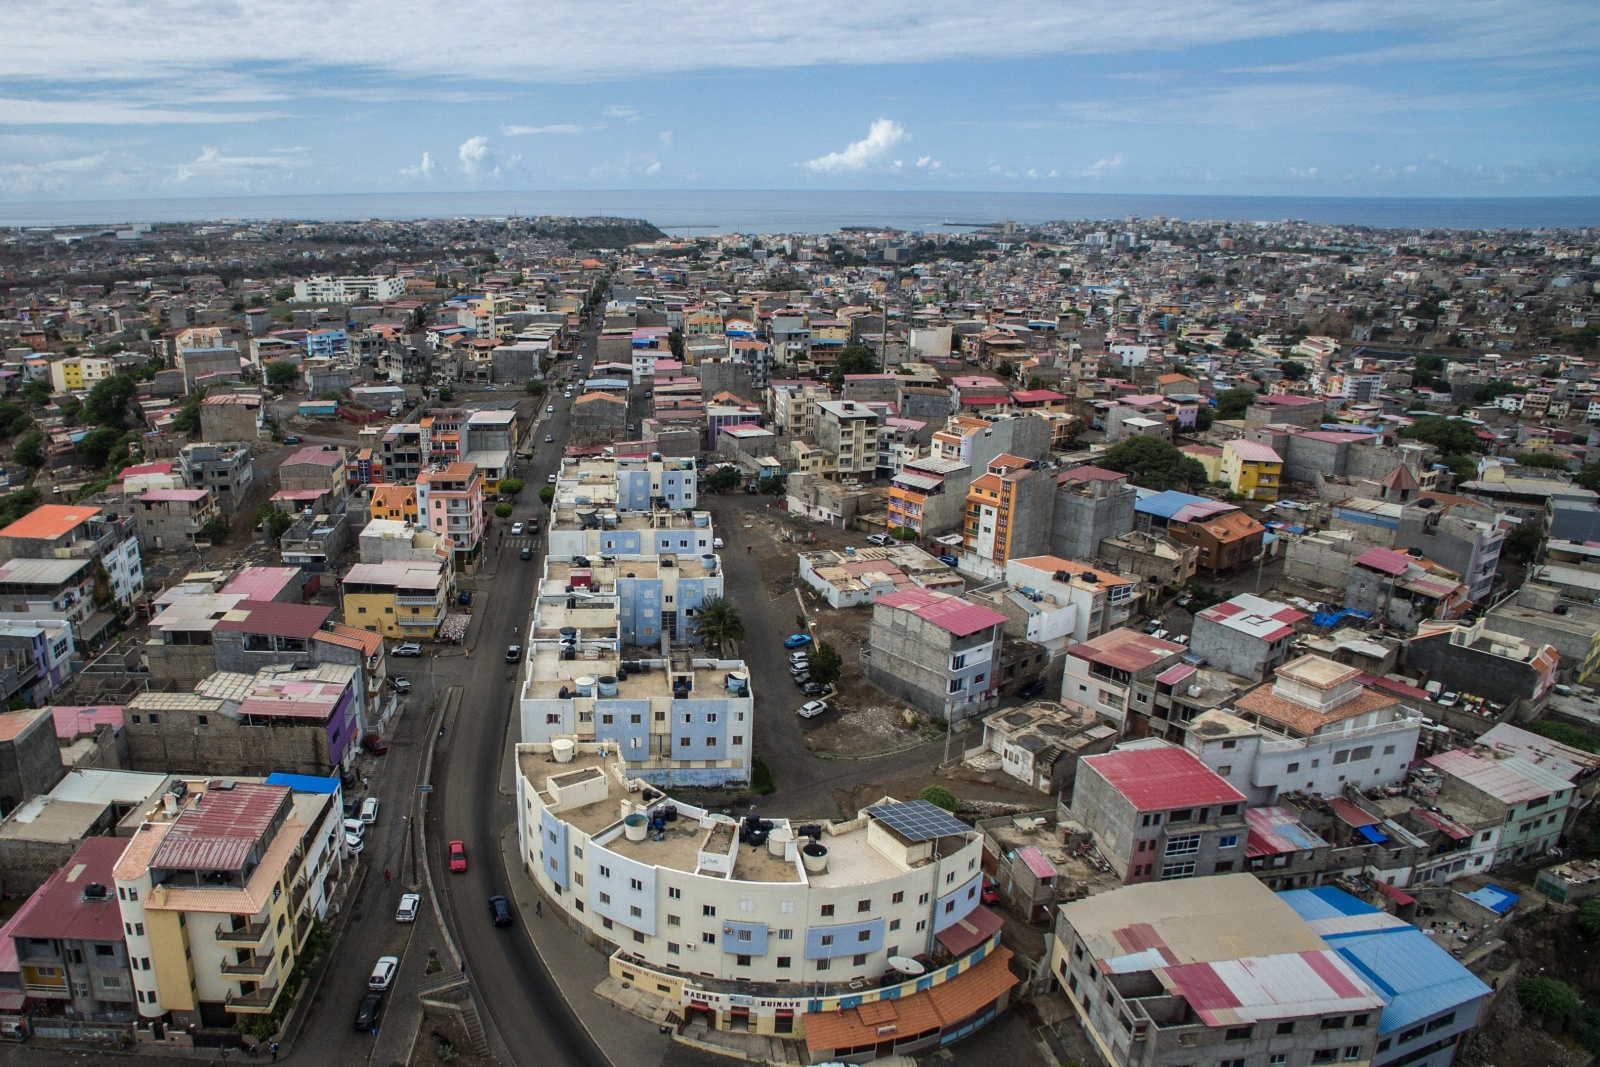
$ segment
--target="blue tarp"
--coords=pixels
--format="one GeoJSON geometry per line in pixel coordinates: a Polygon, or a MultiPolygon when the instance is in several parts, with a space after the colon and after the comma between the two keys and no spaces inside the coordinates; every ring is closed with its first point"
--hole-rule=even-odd
{"type": "Polygon", "coordinates": [[[1520,899],[1519,895],[1510,892],[1494,885],[1487,885],[1463,896],[1498,914],[1504,914],[1520,899]]]}
{"type": "Polygon", "coordinates": [[[265,784],[270,785],[287,787],[296,792],[326,794],[331,795],[340,789],[341,784],[339,778],[282,773],[275,773],[265,778],[265,784]]]}
{"type": "Polygon", "coordinates": [[[1359,833],[1372,843],[1377,844],[1382,844],[1388,842],[1389,838],[1372,826],[1362,826],[1357,828],[1359,833]]]}

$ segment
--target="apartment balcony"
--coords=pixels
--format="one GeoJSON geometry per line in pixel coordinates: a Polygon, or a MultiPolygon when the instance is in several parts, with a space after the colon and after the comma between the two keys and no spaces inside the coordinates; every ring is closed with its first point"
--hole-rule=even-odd
{"type": "Polygon", "coordinates": [[[235,929],[220,924],[216,927],[215,940],[219,942],[238,944],[254,945],[259,944],[269,929],[268,923],[254,923],[235,929]]]}
{"type": "Polygon", "coordinates": [[[262,978],[266,976],[274,964],[274,957],[269,954],[254,955],[247,961],[232,961],[224,960],[220,965],[220,971],[223,975],[251,978],[262,978]]]}
{"type": "Polygon", "coordinates": [[[291,912],[297,913],[301,910],[301,906],[305,899],[308,889],[307,880],[301,879],[295,882],[291,890],[291,912]]]}
{"type": "Polygon", "coordinates": [[[279,985],[261,986],[246,994],[237,994],[230,992],[225,996],[225,1006],[230,1011],[250,1013],[264,1013],[270,1011],[278,996],[279,985]]]}
{"type": "Polygon", "coordinates": [[[1300,750],[1310,747],[1356,740],[1415,729],[1420,725],[1421,716],[1401,718],[1391,722],[1374,724],[1342,731],[1332,731],[1317,734],[1309,738],[1284,738],[1272,740],[1263,739],[1260,744],[1260,752],[1288,752],[1300,750]]]}

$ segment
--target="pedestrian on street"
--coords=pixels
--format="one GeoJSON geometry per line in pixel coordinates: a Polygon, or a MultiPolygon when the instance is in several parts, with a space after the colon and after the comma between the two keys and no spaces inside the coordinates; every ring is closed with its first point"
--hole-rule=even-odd
{"type": "Polygon", "coordinates": [[[279,1043],[274,1039],[269,1045],[269,1050],[271,1058],[271,1062],[276,1062],[279,1051],[279,1043]]]}
{"type": "Polygon", "coordinates": [[[535,905],[536,916],[542,918],[542,900],[536,900],[536,907],[535,905]]]}
{"type": "Polygon", "coordinates": [[[383,877],[386,885],[390,883],[391,879],[391,873],[389,869],[385,869],[383,873],[383,877]]]}
{"type": "Polygon", "coordinates": [[[362,779],[362,786],[363,790],[367,790],[369,788],[369,784],[367,776],[363,774],[362,779]]]}

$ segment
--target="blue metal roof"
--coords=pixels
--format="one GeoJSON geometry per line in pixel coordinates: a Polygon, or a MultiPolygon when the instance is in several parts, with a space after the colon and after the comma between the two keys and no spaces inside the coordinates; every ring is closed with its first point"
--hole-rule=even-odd
{"type": "Polygon", "coordinates": [[[1518,895],[1493,885],[1486,885],[1476,891],[1463,895],[1467,898],[1498,914],[1502,914],[1506,911],[1520,899],[1518,895]]]}
{"type": "Polygon", "coordinates": [[[287,787],[296,792],[326,794],[330,795],[339,791],[341,783],[338,778],[282,773],[275,773],[265,778],[265,784],[287,787]]]}
{"type": "Polygon", "coordinates": [[[1329,946],[1339,953],[1386,1002],[1379,1024],[1379,1034],[1388,1034],[1490,995],[1491,990],[1423,932],[1333,887],[1281,892],[1279,897],[1307,921],[1327,929],[1318,931],[1329,946]],[[1360,921],[1361,916],[1370,920],[1370,926],[1360,921]]]}
{"type": "Polygon", "coordinates": [[[1173,490],[1169,490],[1136,500],[1136,510],[1169,519],[1184,507],[1193,504],[1208,504],[1213,502],[1203,497],[1199,497],[1173,490]]]}
{"type": "Polygon", "coordinates": [[[1357,828],[1358,832],[1368,840],[1375,844],[1381,844],[1389,841],[1388,837],[1372,826],[1362,826],[1357,828]]]}

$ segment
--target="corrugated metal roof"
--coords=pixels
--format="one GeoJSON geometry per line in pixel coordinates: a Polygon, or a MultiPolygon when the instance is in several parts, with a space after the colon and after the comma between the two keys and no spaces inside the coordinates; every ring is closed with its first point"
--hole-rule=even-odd
{"type": "Polygon", "coordinates": [[[1242,803],[1245,799],[1241,793],[1187,750],[1174,747],[1129,749],[1085,757],[1080,762],[1091,767],[1141,812],[1155,811],[1214,804],[1242,803]]]}
{"type": "Polygon", "coordinates": [[[1428,757],[1428,763],[1490,795],[1503,803],[1514,804],[1570,789],[1571,785],[1562,776],[1519,757],[1513,756],[1497,759],[1485,758],[1463,748],[1428,757]]]}
{"type": "Polygon", "coordinates": [[[1035,876],[1042,879],[1052,878],[1058,876],[1060,872],[1056,869],[1036,846],[1027,846],[1018,850],[1017,855],[1035,876]]]}
{"type": "Polygon", "coordinates": [[[1154,972],[1167,988],[1186,999],[1198,1016],[1210,1026],[1223,1027],[1265,1020],[1347,1012],[1383,1007],[1384,1001],[1346,960],[1330,949],[1200,963],[1161,969],[1154,972]]]}
{"type": "Polygon", "coordinates": [[[879,599],[877,604],[907,610],[961,638],[987,628],[1003,625],[1007,617],[994,611],[966,601],[959,597],[918,589],[894,593],[879,599]]]}
{"type": "Polygon", "coordinates": [[[1248,809],[1245,814],[1249,829],[1246,854],[1251,857],[1313,850],[1328,847],[1329,843],[1307,827],[1291,812],[1280,807],[1248,809]]]}
{"type": "Polygon", "coordinates": [[[1316,927],[1324,938],[1386,1001],[1380,1019],[1379,1034],[1388,1034],[1488,996],[1492,991],[1423,932],[1333,887],[1281,892],[1278,897],[1316,927]]]}

